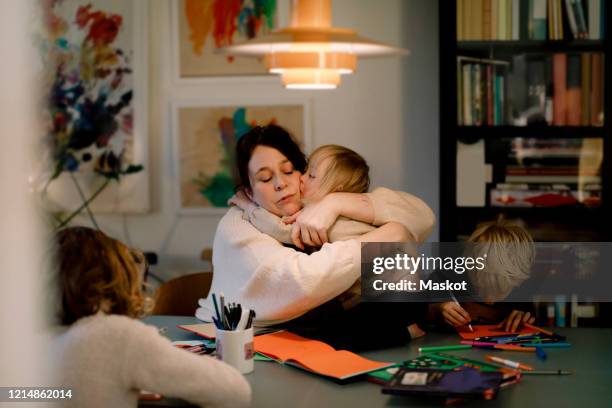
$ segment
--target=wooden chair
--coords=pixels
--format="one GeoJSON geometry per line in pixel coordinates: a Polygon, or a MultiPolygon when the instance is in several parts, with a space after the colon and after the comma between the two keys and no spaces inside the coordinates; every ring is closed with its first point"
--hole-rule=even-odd
{"type": "Polygon", "coordinates": [[[213,272],[202,272],[183,276],[169,280],[161,285],[156,292],[156,300],[153,314],[162,315],[193,316],[198,305],[198,299],[203,298],[207,296],[212,282],[213,272]]]}

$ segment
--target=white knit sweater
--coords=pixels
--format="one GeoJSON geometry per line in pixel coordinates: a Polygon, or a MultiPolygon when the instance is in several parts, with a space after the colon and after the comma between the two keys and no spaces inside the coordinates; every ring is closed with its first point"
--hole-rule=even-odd
{"type": "MultiPolygon", "coordinates": [[[[337,296],[347,290],[360,277],[360,243],[354,239],[324,244],[320,250],[309,255],[284,246],[275,239],[261,232],[244,219],[241,209],[231,208],[221,220],[216,231],[213,247],[214,276],[210,293],[224,294],[227,301],[241,302],[242,306],[254,309],[257,314],[257,325],[263,326],[276,324],[293,319],[337,296]]],[[[375,215],[374,225],[381,225],[390,221],[399,222],[407,228],[418,241],[422,241],[431,231],[435,218],[430,208],[421,200],[409,194],[382,188],[370,193],[375,215]]],[[[213,310],[208,299],[207,310],[213,310]]],[[[206,313],[198,313],[201,319],[206,313]]]]}
{"type": "Polygon", "coordinates": [[[250,386],[238,371],[226,364],[208,356],[199,356],[172,346],[169,340],[159,335],[156,328],[127,317],[100,313],[79,320],[62,334],[56,337],[53,343],[53,352],[57,370],[56,385],[72,389],[73,398],[64,400],[62,406],[86,408],[136,408],[139,390],[146,390],[167,396],[181,398],[201,406],[212,407],[248,407],[251,396],[250,386]]]}

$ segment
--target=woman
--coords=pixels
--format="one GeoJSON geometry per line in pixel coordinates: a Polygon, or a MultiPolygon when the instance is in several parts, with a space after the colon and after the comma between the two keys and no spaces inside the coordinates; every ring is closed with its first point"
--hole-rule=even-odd
{"type": "MultiPolygon", "coordinates": [[[[319,251],[307,254],[283,245],[271,237],[260,232],[245,219],[240,209],[231,208],[221,220],[216,231],[213,247],[214,276],[211,293],[223,293],[229,301],[238,301],[257,312],[257,325],[274,325],[284,323],[293,329],[300,316],[305,325],[315,325],[322,315],[325,320],[346,320],[344,315],[331,301],[350,287],[360,276],[361,242],[413,241],[427,235],[433,226],[434,216],[427,205],[414,196],[382,189],[376,194],[333,193],[298,214],[295,220],[302,243],[313,246],[323,245],[319,251]],[[326,244],[326,231],[340,215],[381,226],[357,239],[326,244]],[[402,222],[390,222],[393,218],[402,222]]],[[[287,132],[280,126],[255,127],[238,141],[236,152],[237,167],[243,189],[255,203],[278,216],[293,216],[301,210],[300,177],[306,166],[305,156],[287,132]]],[[[363,309],[380,309],[385,304],[368,304],[363,309]]],[[[363,316],[358,308],[354,316],[363,316]]]]}

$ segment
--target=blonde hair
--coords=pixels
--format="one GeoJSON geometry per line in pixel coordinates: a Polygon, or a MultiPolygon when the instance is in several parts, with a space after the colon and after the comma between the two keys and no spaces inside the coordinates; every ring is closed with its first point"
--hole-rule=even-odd
{"type": "Polygon", "coordinates": [[[370,184],[369,173],[369,167],[365,159],[360,155],[354,151],[345,147],[337,145],[330,144],[321,146],[314,150],[309,157],[308,167],[315,167],[326,159],[330,159],[327,170],[321,176],[321,181],[319,189],[315,195],[311,200],[316,200],[332,192],[343,191],[341,192],[362,193],[367,192],[370,184]]]}
{"type": "Polygon", "coordinates": [[[502,219],[495,221],[478,224],[476,229],[469,238],[468,242],[476,244],[473,248],[473,253],[475,257],[487,255],[484,269],[480,270],[475,269],[471,271],[470,278],[481,297],[495,301],[504,299],[515,288],[528,279],[535,256],[535,250],[532,237],[519,223],[502,219]]]}
{"type": "Polygon", "coordinates": [[[71,227],[59,231],[56,236],[56,258],[59,288],[61,295],[61,308],[58,316],[62,325],[69,325],[83,317],[94,314],[101,310],[108,313],[138,317],[142,316],[152,307],[152,300],[144,296],[141,289],[143,269],[146,264],[142,252],[130,249],[119,241],[111,238],[100,231],[85,227],[71,227]]]}

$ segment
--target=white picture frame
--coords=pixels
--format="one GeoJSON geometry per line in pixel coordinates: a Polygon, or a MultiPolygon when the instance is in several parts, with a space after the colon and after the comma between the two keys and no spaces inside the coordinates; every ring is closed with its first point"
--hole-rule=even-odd
{"type": "MultiPolygon", "coordinates": [[[[215,83],[216,84],[234,84],[241,81],[247,81],[250,83],[265,83],[274,84],[278,83],[278,75],[274,74],[268,74],[264,72],[252,74],[247,73],[243,74],[216,74],[192,76],[181,76],[181,36],[180,13],[181,0],[170,0],[168,5],[169,9],[171,38],[170,44],[171,48],[169,56],[172,55],[171,70],[172,82],[176,85],[199,85],[215,83]]],[[[289,26],[290,0],[277,0],[276,24],[275,29],[289,26]]],[[[250,57],[235,57],[247,60],[253,59],[250,57]]]]}
{"type": "MultiPolygon", "coordinates": [[[[119,182],[112,180],[89,206],[93,213],[116,213],[133,214],[146,213],[150,211],[148,124],[148,8],[147,0],[133,0],[127,3],[123,0],[99,1],[84,0],[76,4],[85,6],[89,4],[113,12],[113,6],[120,10],[129,8],[131,15],[129,21],[123,19],[122,24],[130,24],[131,35],[121,38],[122,44],[131,43],[130,67],[132,71],[131,83],[133,94],[130,104],[132,108],[132,133],[126,137],[131,138],[130,151],[131,161],[127,164],[136,164],[145,167],[139,172],[122,176],[119,182]]],[[[90,197],[106,179],[89,169],[75,171],[71,174],[65,171],[57,178],[50,182],[43,196],[43,205],[50,211],[73,212],[83,204],[83,197],[90,197]],[[73,175],[83,191],[79,192],[72,178],[73,175]]]]}

